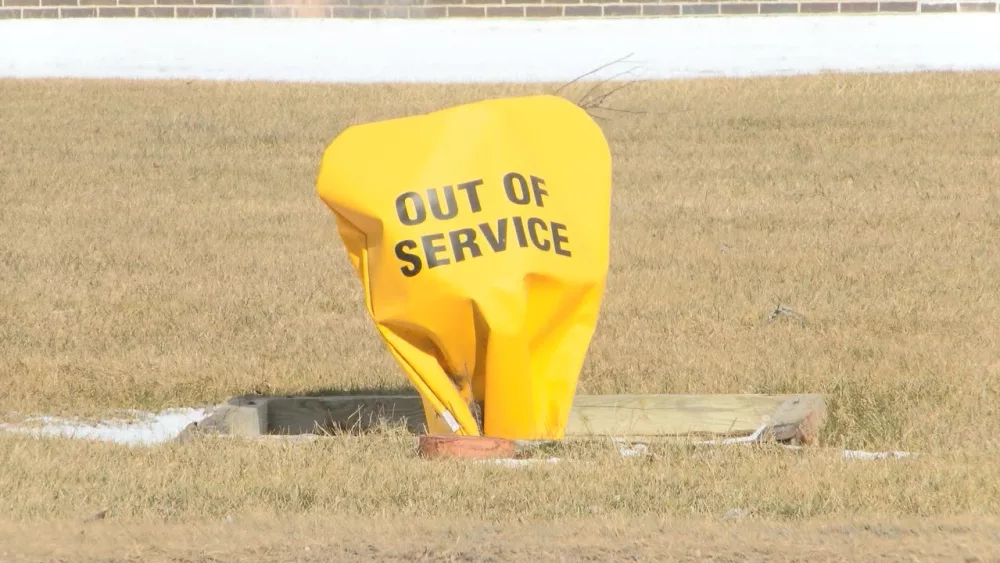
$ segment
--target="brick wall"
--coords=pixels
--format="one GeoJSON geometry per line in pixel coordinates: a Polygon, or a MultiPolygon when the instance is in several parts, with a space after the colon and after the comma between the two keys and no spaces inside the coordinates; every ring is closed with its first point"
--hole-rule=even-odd
{"type": "Polygon", "coordinates": [[[833,14],[884,14],[962,12],[997,12],[999,1],[890,1],[763,0],[492,0],[0,0],[0,19],[103,17],[108,18],[289,18],[470,18],[474,17],[529,18],[565,17],[570,18],[609,17],[688,17],[695,16],[801,14],[810,15],[833,14]]]}

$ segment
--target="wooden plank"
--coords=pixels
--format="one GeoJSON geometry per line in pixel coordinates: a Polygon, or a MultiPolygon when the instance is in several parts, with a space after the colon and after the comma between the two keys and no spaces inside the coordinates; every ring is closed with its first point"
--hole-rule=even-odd
{"type": "Polygon", "coordinates": [[[268,432],[267,407],[268,398],[235,397],[217,407],[204,419],[194,426],[202,430],[249,436],[266,434],[268,432]]]}
{"type": "MultiPolygon", "coordinates": [[[[826,414],[825,403],[820,395],[771,395],[731,394],[727,395],[579,395],[575,397],[566,432],[567,438],[593,436],[647,437],[684,436],[748,436],[765,424],[769,425],[768,438],[806,444],[818,442],[819,428],[826,414]]],[[[203,428],[239,435],[314,433],[318,430],[364,432],[382,424],[404,424],[413,434],[425,432],[422,400],[417,396],[396,395],[392,396],[347,396],[235,398],[219,408],[211,421],[202,424],[203,428]]]]}
{"type": "Polygon", "coordinates": [[[584,395],[576,396],[567,426],[567,435],[661,436],[666,435],[701,435],[734,436],[749,435],[762,426],[791,395],[708,394],[702,395],[584,395]]]}

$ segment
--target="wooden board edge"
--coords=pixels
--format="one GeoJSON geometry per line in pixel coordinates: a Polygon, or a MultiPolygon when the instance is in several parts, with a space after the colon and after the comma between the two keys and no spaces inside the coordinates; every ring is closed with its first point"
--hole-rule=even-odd
{"type": "Polygon", "coordinates": [[[183,442],[193,434],[216,434],[255,437],[268,434],[268,409],[269,397],[248,397],[236,396],[212,408],[207,416],[200,421],[189,425],[179,434],[176,440],[183,442]]]}
{"type": "MultiPolygon", "coordinates": [[[[378,404],[396,401],[421,401],[418,395],[348,395],[338,396],[236,396],[217,406],[207,418],[188,429],[192,431],[251,436],[281,433],[281,429],[270,426],[277,420],[284,418],[276,409],[285,408],[300,400],[324,402],[356,401],[360,404],[378,404]]],[[[767,431],[765,437],[787,443],[807,445],[818,444],[820,429],[826,415],[826,405],[822,396],[813,394],[750,395],[746,394],[692,395],[651,395],[646,396],[634,395],[583,395],[580,403],[623,400],[648,397],[652,399],[674,397],[680,400],[695,398],[702,400],[715,396],[725,401],[735,396],[748,397],[758,396],[772,402],[777,396],[786,398],[769,418],[767,431]]],[[[627,439],[646,439],[658,437],[701,438],[731,436],[715,431],[702,432],[696,429],[682,436],[670,432],[651,436],[647,433],[613,432],[567,433],[566,438],[582,438],[605,439],[612,437],[627,439]]],[[[368,417],[374,419],[359,425],[357,420],[338,421],[348,425],[353,424],[356,430],[369,430],[376,417],[368,417]]],[[[320,424],[300,424],[292,434],[305,434],[320,424]]],[[[732,436],[749,435],[737,433],[732,436]]]]}

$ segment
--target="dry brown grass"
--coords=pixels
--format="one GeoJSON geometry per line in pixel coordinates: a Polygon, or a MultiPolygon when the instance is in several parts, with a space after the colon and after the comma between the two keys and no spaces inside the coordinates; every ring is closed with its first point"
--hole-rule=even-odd
{"type": "Polygon", "coordinates": [[[44,526],[0,523],[0,542],[15,537],[24,548],[18,553],[0,551],[0,561],[204,562],[309,563],[332,561],[479,561],[711,561],[715,562],[778,561],[814,562],[831,561],[996,561],[999,554],[998,520],[949,519],[933,524],[910,520],[879,522],[852,520],[820,521],[804,525],[742,521],[721,523],[699,519],[594,517],[542,523],[530,522],[502,526],[478,520],[458,520],[444,524],[416,520],[301,517],[275,518],[268,516],[251,515],[230,520],[210,519],[193,526],[147,521],[94,523],[60,522],[44,526]]]}
{"type": "Polygon", "coordinates": [[[999,554],[996,515],[1000,507],[1000,472],[993,456],[934,456],[887,462],[848,462],[826,448],[794,453],[785,450],[736,448],[695,450],[666,444],[654,449],[659,459],[625,459],[607,444],[574,444],[559,452],[562,463],[516,469],[414,458],[412,437],[390,431],[376,438],[344,437],[297,443],[208,438],[150,449],[86,442],[0,437],[0,559],[41,556],[145,561],[150,559],[295,561],[360,559],[523,560],[529,552],[548,560],[598,560],[691,558],[696,550],[726,560],[752,558],[813,560],[817,557],[863,560],[865,554],[940,556],[999,554]],[[84,522],[97,510],[108,510],[102,521],[84,522]],[[727,525],[727,516],[741,516],[727,525]]]}
{"type": "Polygon", "coordinates": [[[744,510],[758,518],[796,520],[860,515],[874,517],[985,515],[1000,512],[1000,469],[991,455],[924,456],[892,461],[847,461],[831,449],[794,452],[778,448],[751,449],[745,447],[697,449],[659,443],[653,459],[622,458],[610,443],[573,444],[552,453],[563,462],[516,469],[458,462],[429,461],[415,457],[413,437],[394,432],[376,437],[338,437],[307,443],[260,443],[211,438],[153,448],[134,448],[102,443],[3,437],[0,442],[0,514],[30,521],[82,517],[109,508],[116,519],[160,518],[170,521],[186,521],[202,517],[223,518],[232,513],[352,515],[356,517],[471,518],[503,522],[581,517],[595,514],[693,516],[721,517],[731,509],[744,510]]]}
{"type": "MultiPolygon", "coordinates": [[[[976,73],[902,76],[833,76],[748,80],[705,80],[633,85],[613,103],[643,114],[617,113],[603,123],[615,157],[611,268],[602,316],[581,380],[581,393],[819,392],[831,403],[826,442],[840,447],[917,450],[931,454],[901,462],[844,463],[829,449],[805,454],[737,449],[705,454],[667,448],[656,463],[617,459],[607,448],[566,453],[589,462],[514,472],[485,467],[417,462],[408,437],[342,438],[291,447],[209,442],[133,450],[110,445],[0,438],[0,510],[27,549],[56,533],[42,529],[111,506],[108,525],[149,531],[152,522],[173,521],[189,534],[204,520],[256,513],[334,527],[334,522],[407,516],[435,522],[542,522],[613,517],[652,534],[659,517],[720,516],[733,507],[772,519],[936,517],[993,514],[1000,508],[998,389],[1000,309],[1000,75],[976,73]],[[765,320],[778,303],[804,314],[809,323],[765,320]]],[[[549,87],[402,87],[130,82],[3,81],[0,91],[0,412],[92,413],[107,408],[207,405],[241,392],[300,393],[405,387],[405,382],[371,326],[330,215],[314,195],[315,174],[324,145],[348,124],[434,109],[487,96],[545,92],[549,87]]],[[[266,554],[294,524],[277,524],[242,553],[266,554]]],[[[697,541],[674,534],[677,552],[685,556],[697,541]]],[[[803,523],[794,528],[820,546],[823,535],[803,523]]],[[[605,524],[573,524],[581,537],[605,524]]],[[[401,538],[420,534],[398,524],[401,538]]]]}
{"type": "MultiPolygon", "coordinates": [[[[1000,112],[996,73],[901,76],[833,76],[748,80],[706,80],[635,84],[612,103],[647,114],[616,113],[603,123],[614,153],[612,259],[603,314],[581,378],[581,393],[822,392],[832,404],[829,438],[853,447],[941,448],[972,447],[997,434],[1000,314],[1000,112]],[[807,316],[808,324],[764,322],[778,302],[807,316]]],[[[552,86],[350,86],[132,82],[3,81],[0,102],[0,343],[0,411],[84,412],[109,406],[149,408],[214,403],[239,392],[304,393],[324,389],[391,389],[407,385],[368,320],[330,215],[314,194],[315,175],[324,146],[348,124],[434,109],[487,96],[549,91],[552,86]]]]}

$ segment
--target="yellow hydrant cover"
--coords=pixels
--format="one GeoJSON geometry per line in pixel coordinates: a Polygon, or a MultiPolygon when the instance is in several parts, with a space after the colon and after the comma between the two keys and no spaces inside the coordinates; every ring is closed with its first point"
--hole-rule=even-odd
{"type": "Polygon", "coordinates": [[[423,398],[428,432],[518,439],[556,439],[563,438],[577,382],[598,318],[609,260],[611,161],[609,147],[599,127],[583,109],[558,96],[542,95],[481,101],[430,113],[348,127],[325,150],[317,180],[317,194],[334,213],[338,230],[366,295],[366,306],[389,349],[423,398]]]}

